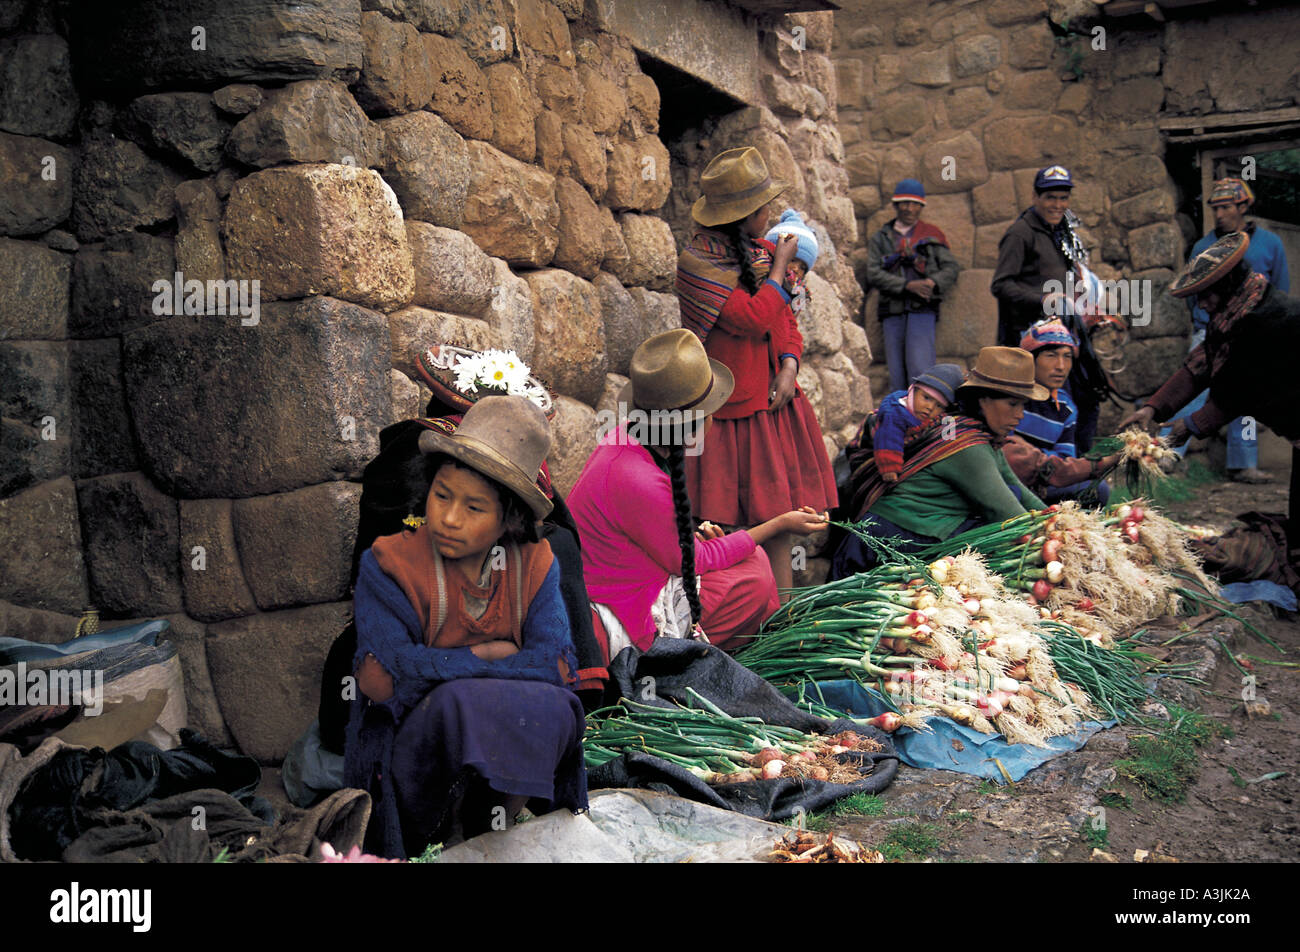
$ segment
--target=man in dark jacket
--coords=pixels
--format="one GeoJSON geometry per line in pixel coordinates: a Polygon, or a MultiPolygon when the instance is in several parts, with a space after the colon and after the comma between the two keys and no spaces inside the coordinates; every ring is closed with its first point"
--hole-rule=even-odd
{"type": "Polygon", "coordinates": [[[1292,563],[1296,563],[1300,544],[1300,448],[1300,389],[1296,383],[1294,360],[1300,349],[1300,301],[1294,300],[1252,269],[1244,258],[1251,239],[1243,232],[1228,234],[1192,260],[1169,287],[1173,297],[1195,296],[1210,318],[1205,339],[1145,405],[1121,422],[1120,428],[1166,421],[1208,386],[1210,395],[1202,408],[1173,422],[1169,440],[1180,445],[1192,435],[1203,436],[1244,415],[1241,425],[1265,425],[1293,444],[1288,535],[1292,563]]]}
{"type": "Polygon", "coordinates": [[[1068,206],[1074,185],[1070,172],[1060,165],[1040,169],[1034,180],[1034,203],[1010,226],[999,243],[999,255],[991,288],[999,307],[998,346],[1017,346],[1030,325],[1048,316],[1059,316],[1081,345],[1067,388],[1079,411],[1076,441],[1080,455],[1089,451],[1097,426],[1100,404],[1110,389],[1079,316],[1075,314],[1067,289],[1073,287],[1066,275],[1085,263],[1087,254],[1068,206]]]}
{"type": "Polygon", "coordinates": [[[917,179],[902,179],[891,197],[896,215],[869,240],[866,268],[869,287],[879,290],[878,314],[884,334],[887,366],[890,374],[890,392],[906,388],[909,382],[935,364],[935,329],[943,297],[956,283],[960,268],[941,229],[920,219],[925,202],[925,189],[917,179]]]}

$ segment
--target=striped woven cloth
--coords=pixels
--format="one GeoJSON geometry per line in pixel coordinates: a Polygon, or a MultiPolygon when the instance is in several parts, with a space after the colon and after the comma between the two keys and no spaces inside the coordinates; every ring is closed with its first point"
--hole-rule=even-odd
{"type": "MultiPolygon", "coordinates": [[[[676,280],[676,291],[680,304],[682,326],[694,332],[702,341],[706,341],[719,316],[722,308],[740,280],[740,264],[727,237],[717,232],[707,231],[697,232],[679,258],[676,280]]],[[[770,271],[772,256],[765,246],[754,243],[753,263],[761,279],[770,271]]]]}

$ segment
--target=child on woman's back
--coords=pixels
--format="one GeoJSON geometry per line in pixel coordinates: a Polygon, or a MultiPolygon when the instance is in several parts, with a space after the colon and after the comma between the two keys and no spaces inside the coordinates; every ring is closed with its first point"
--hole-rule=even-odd
{"type": "Polygon", "coordinates": [[[875,459],[882,479],[889,483],[896,483],[900,477],[905,443],[919,434],[937,419],[955,398],[955,391],[964,378],[964,372],[955,364],[937,364],[916,378],[908,389],[895,391],[884,398],[875,416],[875,431],[873,437],[875,459]]]}

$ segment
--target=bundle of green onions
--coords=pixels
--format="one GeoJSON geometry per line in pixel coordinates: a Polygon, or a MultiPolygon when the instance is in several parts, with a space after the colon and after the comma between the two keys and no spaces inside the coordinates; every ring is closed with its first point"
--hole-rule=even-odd
{"type": "Polygon", "coordinates": [[[870,737],[851,732],[828,737],[804,733],[796,729],[766,723],[757,717],[731,717],[688,687],[692,701],[700,703],[705,709],[649,706],[624,698],[618,704],[590,713],[583,740],[584,754],[588,767],[598,767],[628,751],[646,752],[683,768],[710,784],[790,777],[848,783],[863,779],[858,764],[840,761],[837,756],[852,751],[877,752],[884,748],[870,737]]]}
{"type": "Polygon", "coordinates": [[[1156,663],[1156,659],[1134,647],[1130,640],[1115,643],[1108,648],[1101,647],[1081,636],[1078,631],[1067,625],[1045,620],[1038,624],[1057,671],[1069,687],[1078,685],[1093,703],[1117,720],[1132,719],[1150,694],[1143,683],[1139,662],[1156,663]]]}

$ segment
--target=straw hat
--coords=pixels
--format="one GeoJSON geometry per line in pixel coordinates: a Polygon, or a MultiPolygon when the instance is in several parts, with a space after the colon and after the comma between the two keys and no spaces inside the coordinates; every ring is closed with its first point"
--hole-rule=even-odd
{"type": "Polygon", "coordinates": [[[479,400],[467,410],[459,427],[452,434],[430,429],[420,435],[418,447],[424,454],[444,453],[515,492],[541,520],[552,510],[552,504],[537,486],[537,475],[551,447],[551,435],[545,415],[537,405],[526,398],[514,396],[487,396],[479,400]]]}
{"type": "Polygon", "coordinates": [[[630,381],[619,396],[619,403],[649,411],[690,410],[693,416],[701,419],[715,412],[723,406],[734,390],[734,376],[723,363],[709,358],[697,335],[687,329],[677,329],[653,336],[642,343],[633,354],[629,372],[630,381]]]}
{"type": "Polygon", "coordinates": [[[1172,282],[1169,289],[1172,297],[1181,298],[1200,293],[1225,278],[1243,258],[1250,243],[1249,236],[1244,232],[1235,232],[1224,236],[1194,258],[1172,282]]]}
{"type": "Polygon", "coordinates": [[[711,161],[701,176],[701,189],[703,196],[692,206],[692,218],[707,228],[742,220],[762,207],[786,190],[786,184],[773,181],[761,154],[753,146],[723,151],[711,161]]]}
{"type": "Polygon", "coordinates": [[[1035,382],[1035,366],[1032,354],[1017,347],[988,346],[980,350],[976,362],[958,392],[974,389],[985,389],[1030,400],[1043,400],[1049,397],[1050,391],[1035,382]]]}

